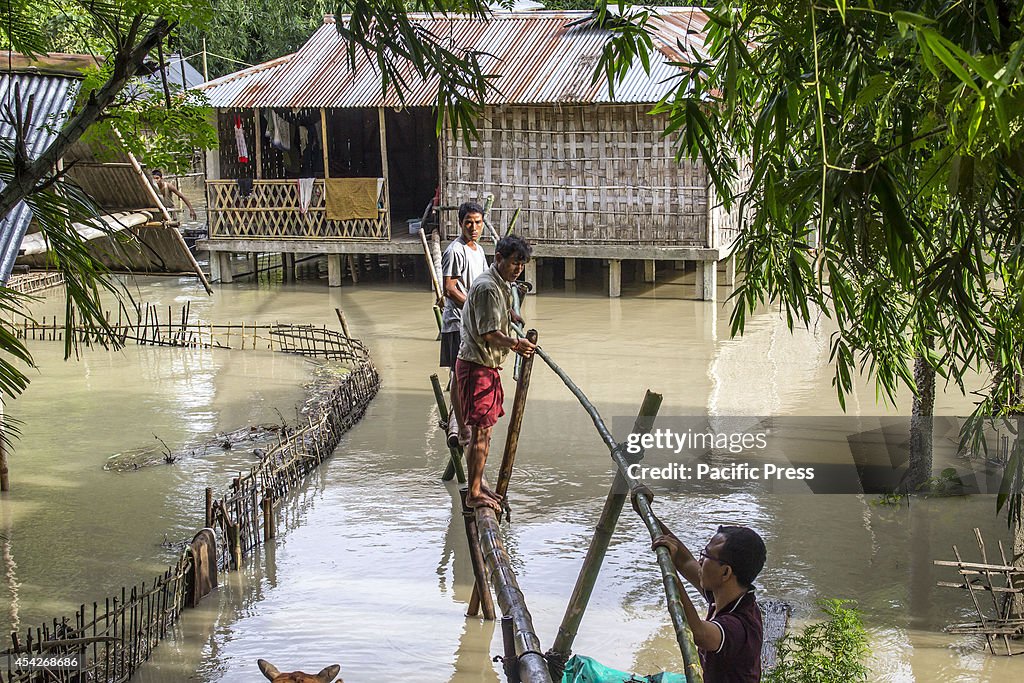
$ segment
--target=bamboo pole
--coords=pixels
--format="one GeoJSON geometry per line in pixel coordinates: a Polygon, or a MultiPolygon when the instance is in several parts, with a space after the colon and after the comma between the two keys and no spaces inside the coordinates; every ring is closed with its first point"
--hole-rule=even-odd
{"type": "Polygon", "coordinates": [[[351,336],[348,325],[347,320],[344,313],[340,308],[341,307],[336,307],[335,310],[344,335],[345,337],[350,339],[351,336]]]}
{"type": "Polygon", "coordinates": [[[0,400],[0,492],[4,492],[9,491],[10,486],[9,479],[9,473],[7,451],[5,440],[6,436],[4,428],[4,423],[3,402],[0,400]]]}
{"type": "MultiPolygon", "coordinates": [[[[326,112],[325,108],[321,108],[320,113],[321,123],[322,151],[324,170],[324,176],[325,180],[330,178],[329,165],[328,142],[328,132],[326,112]]],[[[326,186],[325,188],[325,197],[326,195],[326,186]]]]}
{"type": "Polygon", "coordinates": [[[430,274],[433,289],[437,302],[443,299],[443,292],[437,271],[434,266],[432,255],[424,233],[421,229],[419,233],[421,243],[430,274]]]}
{"type": "MultiPolygon", "coordinates": [[[[449,447],[450,455],[450,459],[441,481],[450,481],[453,476],[457,476],[459,485],[466,483],[466,476],[462,461],[462,449],[460,445],[457,447],[449,447]]],[[[447,425],[449,421],[450,417],[437,374],[431,374],[431,381],[441,420],[443,424],[447,425]]]]}
{"type": "MultiPolygon", "coordinates": [[[[524,359],[516,387],[504,450],[495,491],[499,497],[504,498],[506,494],[512,474],[522,422],[526,405],[532,371],[533,356],[524,359]]],[[[534,328],[527,332],[526,339],[536,345],[538,338],[538,333],[534,328]]]]}
{"type": "MultiPolygon", "coordinates": [[[[591,418],[599,434],[611,452],[611,456],[636,502],[637,512],[647,527],[652,540],[662,534],[661,526],[651,507],[649,495],[646,488],[634,478],[629,476],[627,469],[629,464],[596,408],[577,385],[572,380],[539,346],[536,352],[572,392],[591,418]]],[[[668,609],[672,620],[677,642],[684,661],[685,673],[688,683],[703,683],[703,677],[692,635],[683,610],[680,594],[681,589],[669,551],[662,545],[656,549],[657,560],[662,573],[668,609]]],[[[522,329],[513,323],[513,328],[522,335],[522,329]]]]}
{"type": "MultiPolygon", "coordinates": [[[[506,496],[513,469],[523,417],[526,405],[532,371],[533,358],[529,357],[524,360],[521,372],[517,381],[516,390],[502,459],[495,491],[503,500],[506,496]]],[[[527,339],[532,343],[536,344],[538,337],[537,330],[531,329],[527,334],[527,339]]],[[[475,592],[471,599],[478,598],[479,589],[475,588],[475,592]]],[[[505,500],[505,506],[511,519],[511,512],[505,500]]]]}
{"type": "Polygon", "coordinates": [[[255,180],[262,180],[262,141],[261,108],[254,108],[255,146],[255,170],[255,180]]]}
{"type": "Polygon", "coordinates": [[[390,237],[391,220],[390,211],[390,181],[388,151],[387,146],[386,121],[385,110],[382,106],[378,108],[380,148],[381,156],[383,183],[382,191],[383,197],[383,207],[385,226],[388,236],[390,237]]]}
{"type": "Polygon", "coordinates": [[[503,614],[512,617],[515,634],[515,647],[520,679],[525,683],[551,683],[552,679],[524,597],[511,566],[511,561],[500,540],[498,519],[492,507],[475,507],[475,516],[481,549],[490,572],[491,582],[503,614]]]}
{"type": "Polygon", "coordinates": [[[440,334],[443,328],[443,318],[442,311],[441,307],[435,304],[432,308],[435,317],[435,321],[437,325],[439,334],[440,334]]]}
{"type": "MultiPolygon", "coordinates": [[[[134,155],[126,150],[127,156],[135,172],[139,177],[148,195],[155,202],[154,206],[161,210],[165,223],[171,223],[172,219],[153,185],[146,176],[140,164],[134,155]]],[[[180,231],[170,225],[168,228],[175,238],[181,252],[185,256],[207,293],[213,295],[213,290],[201,268],[188,248],[180,231]]],[[[115,134],[124,147],[124,141],[120,134],[115,129],[115,134]]]]}
{"type": "Polygon", "coordinates": [[[461,502],[472,566],[474,574],[474,586],[467,614],[469,616],[475,616],[481,608],[484,619],[490,621],[495,619],[494,605],[490,590],[487,584],[487,569],[480,543],[476,517],[472,508],[467,507],[466,500],[469,490],[463,487],[460,491],[461,502]]]}
{"type": "MultiPolygon", "coordinates": [[[[601,567],[626,498],[627,486],[621,474],[617,470],[601,515],[553,645],[548,654],[549,661],[554,660],[562,669],[570,656],[573,643],[598,577],[601,567]]],[[[635,433],[649,433],[662,401],[662,395],[647,391],[633,429],[635,433]]]]}

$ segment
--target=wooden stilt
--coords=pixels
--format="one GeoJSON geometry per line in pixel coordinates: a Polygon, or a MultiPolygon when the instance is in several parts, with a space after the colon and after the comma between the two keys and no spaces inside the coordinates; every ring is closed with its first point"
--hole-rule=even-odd
{"type": "Polygon", "coordinates": [[[343,277],[342,266],[343,254],[327,254],[328,270],[328,283],[330,287],[338,287],[342,286],[343,277]]]}
{"type": "Polygon", "coordinates": [[[576,268],[577,264],[575,258],[564,258],[564,281],[575,281],[577,276],[576,273],[576,268]]]}
{"type": "Polygon", "coordinates": [[[617,259],[609,259],[609,283],[608,296],[611,298],[618,298],[621,294],[621,260],[617,259]]]}
{"type": "Polygon", "coordinates": [[[656,261],[652,259],[644,259],[644,283],[655,283],[656,265],[656,261]]]}

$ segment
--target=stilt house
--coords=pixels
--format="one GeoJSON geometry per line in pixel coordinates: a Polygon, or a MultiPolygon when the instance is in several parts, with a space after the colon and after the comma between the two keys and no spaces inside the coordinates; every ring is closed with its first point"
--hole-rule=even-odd
{"type": "MultiPolygon", "coordinates": [[[[575,258],[608,259],[611,269],[609,294],[617,295],[619,266],[622,259],[645,259],[653,272],[654,260],[697,261],[698,295],[714,299],[717,262],[725,258],[738,229],[737,219],[717,206],[702,164],[676,161],[674,139],[664,136],[666,117],[647,112],[676,85],[681,45],[702,48],[707,15],[691,8],[660,8],[662,14],[654,23],[655,52],[648,75],[638,62],[613,91],[591,79],[609,32],[595,27],[588,12],[541,11],[496,13],[489,21],[466,17],[413,16],[431,33],[448,37],[454,46],[487,53],[483,66],[496,85],[477,124],[480,138],[468,147],[457,130],[435,134],[436,80],[408,79],[413,85],[403,104],[393,92],[383,93],[379,73],[363,54],[350,70],[346,46],[330,16],[298,52],[213,80],[202,87],[217,113],[220,147],[208,157],[209,238],[204,247],[222,255],[218,265],[229,264],[231,252],[328,253],[332,284],[340,284],[341,254],[419,253],[418,237],[410,238],[407,220],[417,218],[438,189],[441,207],[452,212],[461,202],[494,196],[490,219],[500,230],[520,210],[515,230],[530,240],[538,257],[566,259],[566,274],[575,273],[575,258]],[[337,206],[362,196],[362,208],[348,213],[337,206]]],[[[449,237],[457,231],[453,214],[444,219],[449,237]]]]}

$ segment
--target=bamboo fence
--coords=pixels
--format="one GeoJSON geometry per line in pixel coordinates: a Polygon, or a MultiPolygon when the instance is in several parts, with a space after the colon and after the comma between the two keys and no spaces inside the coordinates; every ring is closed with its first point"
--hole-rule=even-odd
{"type": "Polygon", "coordinates": [[[63,341],[69,333],[75,342],[87,346],[120,347],[131,341],[139,345],[275,351],[333,360],[359,362],[369,359],[361,343],[324,326],[297,324],[245,322],[212,323],[192,319],[190,306],[187,302],[177,310],[170,306],[164,308],[149,304],[134,304],[131,310],[122,303],[114,316],[109,310],[104,313],[109,330],[105,332],[79,324],[74,318],[69,325],[64,316],[43,317],[39,320],[23,316],[10,317],[9,322],[18,339],[29,341],[63,341]]]}
{"type": "Polygon", "coordinates": [[[970,596],[978,618],[975,622],[955,624],[946,627],[947,633],[980,635],[985,637],[987,645],[993,655],[1004,653],[997,650],[996,643],[1001,640],[1006,656],[1022,655],[1024,651],[1019,642],[1024,633],[1024,621],[1016,611],[1015,601],[1024,596],[1024,566],[1014,565],[1012,552],[1009,558],[1002,542],[998,540],[999,562],[990,561],[980,528],[975,528],[974,533],[979,547],[981,562],[964,562],[957,545],[952,545],[955,561],[933,560],[934,565],[957,569],[960,578],[960,582],[938,581],[937,586],[966,590],[970,596]],[[991,607],[986,605],[991,600],[991,607]]]}
{"type": "MultiPolygon", "coordinates": [[[[284,428],[277,443],[246,473],[240,473],[219,498],[208,487],[203,504],[204,526],[213,528],[217,542],[217,565],[219,572],[238,568],[243,558],[276,537],[276,512],[289,493],[304,485],[305,476],[330,457],[344,433],[360,419],[379,388],[379,376],[363,343],[338,332],[309,325],[263,325],[190,323],[187,304],[175,324],[170,315],[162,322],[153,306],[138,307],[134,322],[123,314],[116,327],[122,343],[129,340],[139,343],[182,347],[229,348],[233,340],[242,349],[268,348],[280,352],[344,362],[349,370],[319,402],[303,423],[284,428]]],[[[194,563],[187,551],[164,574],[147,583],[120,589],[120,593],[89,606],[82,604],[75,614],[11,636],[11,647],[0,651],[0,683],[119,683],[128,680],[176,624],[196,580],[194,563]],[[54,661],[54,666],[19,669],[14,663],[19,657],[54,661]],[[75,659],[75,666],[68,666],[68,659],[75,659]]],[[[19,330],[20,337],[61,341],[66,329],[54,322],[50,325],[23,325],[19,330]]],[[[68,328],[83,342],[97,341],[93,334],[73,325],[68,328]]]]}
{"type": "Polygon", "coordinates": [[[64,278],[63,273],[50,271],[44,271],[42,272],[37,272],[13,274],[9,279],[6,286],[10,289],[18,293],[30,295],[52,288],[64,285],[64,278]]]}

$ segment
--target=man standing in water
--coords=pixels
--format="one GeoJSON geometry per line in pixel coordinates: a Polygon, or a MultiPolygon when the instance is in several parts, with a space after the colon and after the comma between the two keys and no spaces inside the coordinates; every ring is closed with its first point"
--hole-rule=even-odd
{"type": "Polygon", "coordinates": [[[501,238],[496,247],[493,265],[476,279],[469,291],[462,317],[461,344],[456,365],[456,377],[465,423],[471,428],[470,449],[467,457],[468,465],[469,488],[466,503],[470,507],[490,506],[500,511],[500,499],[496,493],[482,484],[493,426],[503,414],[503,393],[499,371],[509,349],[527,358],[534,353],[535,346],[524,338],[516,339],[509,322],[524,323],[519,315],[515,313],[510,285],[519,277],[531,255],[531,248],[525,240],[514,235],[501,238]]]}
{"type": "Polygon", "coordinates": [[[698,649],[706,683],[758,683],[761,679],[761,653],[763,637],[762,618],[756,601],[753,581],[765,565],[766,547],[760,536],[750,528],[738,526],[721,526],[696,559],[683,542],[662,524],[663,535],[653,540],[652,549],[661,546],[669,550],[676,569],[710,601],[706,619],[702,619],[685,591],[680,591],[682,603],[698,649]]]}
{"type": "Polygon", "coordinates": [[[196,211],[186,196],[176,187],[164,179],[162,170],[156,169],[151,172],[154,185],[161,201],[165,207],[170,212],[175,211],[174,196],[180,197],[183,203],[188,209],[191,220],[196,220],[197,216],[196,211]]]}
{"type": "Polygon", "coordinates": [[[450,380],[453,409],[455,421],[449,424],[448,437],[450,446],[455,446],[454,439],[465,446],[470,438],[470,430],[463,418],[457,383],[453,376],[461,342],[462,308],[466,301],[468,292],[476,278],[487,270],[487,261],[483,248],[478,242],[484,223],[482,206],[472,202],[465,202],[458,208],[461,235],[449,245],[442,256],[441,266],[443,285],[444,306],[441,333],[440,366],[449,368],[452,376],[450,380]]]}

